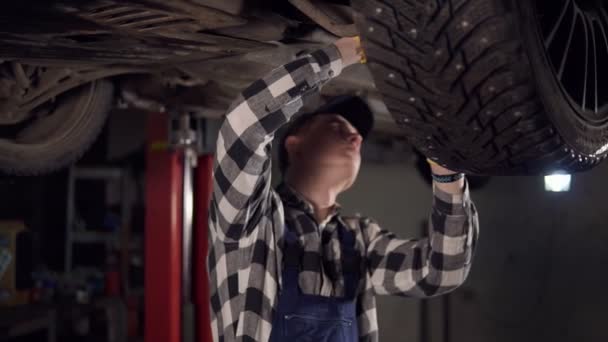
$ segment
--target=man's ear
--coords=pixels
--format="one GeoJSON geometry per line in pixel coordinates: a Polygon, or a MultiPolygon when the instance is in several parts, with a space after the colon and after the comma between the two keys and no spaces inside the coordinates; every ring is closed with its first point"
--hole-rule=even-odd
{"type": "Polygon", "coordinates": [[[295,150],[300,142],[301,138],[295,135],[289,135],[285,140],[285,148],[288,153],[291,154],[295,152],[295,150]]]}

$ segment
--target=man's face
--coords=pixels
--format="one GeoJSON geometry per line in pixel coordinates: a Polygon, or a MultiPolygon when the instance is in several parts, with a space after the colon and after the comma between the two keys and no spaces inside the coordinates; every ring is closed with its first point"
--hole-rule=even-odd
{"type": "Polygon", "coordinates": [[[315,117],[296,134],[288,137],[286,141],[290,162],[290,168],[294,167],[300,170],[312,170],[317,174],[327,175],[331,179],[342,178],[347,181],[346,187],[350,187],[358,174],[361,162],[361,157],[360,153],[362,138],[356,129],[344,118],[337,114],[322,114],[315,117]]]}

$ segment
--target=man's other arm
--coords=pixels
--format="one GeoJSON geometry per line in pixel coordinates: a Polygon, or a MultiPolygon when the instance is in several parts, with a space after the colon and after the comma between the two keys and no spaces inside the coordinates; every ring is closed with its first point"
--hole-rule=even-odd
{"type": "Polygon", "coordinates": [[[367,249],[367,268],[375,293],[382,294],[421,297],[430,297],[448,292],[460,286],[465,280],[470,270],[472,258],[478,234],[478,218],[475,207],[470,199],[467,184],[456,189],[434,183],[433,206],[429,221],[429,234],[427,238],[419,239],[401,239],[388,230],[383,230],[376,222],[369,221],[362,225],[367,249]]]}

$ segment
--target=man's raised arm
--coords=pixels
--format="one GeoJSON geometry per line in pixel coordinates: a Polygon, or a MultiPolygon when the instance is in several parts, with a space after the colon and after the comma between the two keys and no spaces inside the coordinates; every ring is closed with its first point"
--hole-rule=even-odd
{"type": "Polygon", "coordinates": [[[222,241],[235,241],[251,233],[268,209],[268,201],[270,197],[271,145],[275,132],[293,116],[302,106],[302,96],[307,92],[318,89],[320,85],[341,73],[343,66],[340,50],[333,44],[272,70],[268,75],[254,82],[242,92],[231,106],[221,127],[218,139],[214,172],[214,190],[210,210],[210,225],[212,238],[218,238],[222,241]]]}

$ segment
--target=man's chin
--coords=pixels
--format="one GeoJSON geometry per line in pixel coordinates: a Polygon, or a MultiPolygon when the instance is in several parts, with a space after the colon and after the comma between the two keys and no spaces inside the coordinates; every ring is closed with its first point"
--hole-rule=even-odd
{"type": "Polygon", "coordinates": [[[341,152],[337,158],[343,157],[342,158],[350,160],[357,161],[361,159],[360,151],[358,149],[354,148],[347,148],[341,151],[341,152]]]}
{"type": "Polygon", "coordinates": [[[356,156],[347,156],[342,158],[338,163],[337,161],[335,166],[336,170],[342,174],[347,178],[355,178],[358,173],[360,166],[360,157],[356,156]]]}
{"type": "Polygon", "coordinates": [[[336,167],[345,168],[357,168],[360,163],[361,158],[359,154],[355,152],[348,152],[335,156],[332,160],[332,165],[333,163],[336,167]]]}
{"type": "Polygon", "coordinates": [[[305,166],[308,168],[318,168],[324,170],[324,172],[337,172],[341,174],[346,174],[357,173],[361,162],[361,158],[359,153],[347,152],[341,151],[341,153],[336,153],[331,155],[327,155],[320,158],[316,160],[311,160],[308,165],[305,166]]]}

